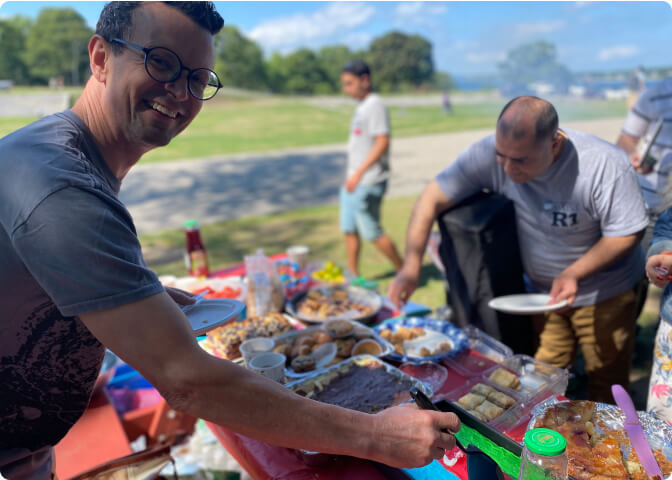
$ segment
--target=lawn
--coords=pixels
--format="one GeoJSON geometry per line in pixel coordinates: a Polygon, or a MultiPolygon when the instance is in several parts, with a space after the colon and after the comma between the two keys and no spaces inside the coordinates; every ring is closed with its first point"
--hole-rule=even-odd
{"type": "MultiPolygon", "coordinates": [[[[251,253],[262,247],[267,255],[283,252],[289,245],[304,244],[310,246],[312,259],[331,260],[345,266],[345,249],[338,227],[338,206],[322,206],[289,211],[272,215],[234,220],[203,226],[201,233],[207,249],[212,271],[242,261],[244,255],[251,253]]],[[[180,229],[142,236],[140,240],[149,266],[159,274],[171,274],[181,276],[187,274],[182,257],[182,250],[184,246],[184,234],[180,229]]],[[[406,227],[415,198],[390,198],[385,201],[383,211],[383,226],[399,247],[403,249],[406,227]]],[[[394,274],[391,264],[370,244],[365,244],[361,256],[360,273],[369,279],[378,279],[380,293],[385,293],[394,274]]],[[[435,308],[445,304],[445,294],[439,272],[428,259],[422,273],[422,284],[412,300],[435,308]]]]}
{"type": "MultiPolygon", "coordinates": [[[[354,105],[323,107],[312,105],[299,98],[279,97],[236,98],[223,95],[205,103],[201,113],[186,130],[166,147],[152,151],[143,157],[142,163],[190,159],[246,152],[259,152],[327,144],[344,143],[347,139],[349,124],[354,105]]],[[[438,106],[392,107],[390,113],[393,136],[401,137],[493,127],[504,100],[455,105],[452,115],[446,115],[438,106]]],[[[626,110],[624,101],[562,99],[555,102],[562,121],[625,116],[626,110]]],[[[36,119],[29,117],[16,118],[0,118],[0,137],[36,119]]]]}

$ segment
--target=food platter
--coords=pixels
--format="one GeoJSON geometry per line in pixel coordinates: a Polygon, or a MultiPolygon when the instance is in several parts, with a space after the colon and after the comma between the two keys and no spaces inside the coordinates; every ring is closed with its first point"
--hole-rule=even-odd
{"type": "Polygon", "coordinates": [[[353,320],[365,323],[377,315],[382,307],[382,298],[375,292],[354,286],[319,286],[296,294],[286,304],[286,309],[289,314],[304,322],[313,323],[321,323],[331,320],[353,320]]]}
{"type": "Polygon", "coordinates": [[[425,317],[405,317],[397,319],[391,319],[377,326],[375,330],[381,337],[395,345],[396,350],[386,357],[396,362],[413,362],[436,361],[457,355],[469,346],[468,338],[462,330],[451,323],[442,320],[425,317]],[[432,338],[428,339],[426,355],[410,355],[403,350],[408,341],[415,342],[413,353],[422,351],[423,336],[411,338],[415,333],[431,333],[432,338]],[[397,341],[404,337],[407,331],[410,336],[401,343],[397,341]],[[442,343],[448,343],[449,348],[442,348],[442,343]],[[442,336],[437,339],[435,334],[442,336]],[[400,338],[394,337],[401,334],[400,338]]]}
{"type": "MultiPolygon", "coordinates": [[[[543,427],[555,430],[562,434],[568,442],[567,451],[569,462],[569,474],[577,480],[596,478],[618,478],[638,480],[647,478],[635,455],[623,426],[625,419],[623,412],[617,406],[589,401],[559,401],[554,400],[538,404],[532,411],[532,417],[528,425],[528,429],[543,427]]],[[[672,473],[672,429],[666,422],[647,412],[638,412],[638,417],[655,456],[666,478],[672,473]]]]}

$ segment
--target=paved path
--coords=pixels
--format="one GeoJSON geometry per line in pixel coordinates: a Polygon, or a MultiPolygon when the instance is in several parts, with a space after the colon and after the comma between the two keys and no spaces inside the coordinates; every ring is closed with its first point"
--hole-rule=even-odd
{"type": "MultiPolygon", "coordinates": [[[[130,210],[139,233],[148,233],[167,229],[180,228],[185,220],[196,217],[202,223],[211,223],[227,219],[265,214],[306,206],[337,203],[345,162],[345,144],[340,144],[269,153],[224,156],[200,160],[135,166],[123,182],[121,198],[130,210]]],[[[459,153],[471,143],[491,133],[491,129],[393,139],[391,162],[393,171],[388,194],[392,196],[416,196],[436,174],[452,162],[459,153]]],[[[623,122],[622,118],[567,123],[568,127],[592,133],[609,141],[615,141],[623,122]]]]}

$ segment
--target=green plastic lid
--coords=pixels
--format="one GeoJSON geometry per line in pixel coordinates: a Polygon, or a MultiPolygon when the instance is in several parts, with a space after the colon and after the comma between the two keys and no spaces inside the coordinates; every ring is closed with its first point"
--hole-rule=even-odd
{"type": "Polygon", "coordinates": [[[185,221],[184,226],[184,228],[198,228],[199,226],[198,221],[194,219],[189,220],[185,221]]]}
{"type": "Polygon", "coordinates": [[[546,428],[535,428],[526,432],[524,438],[524,443],[527,449],[536,454],[548,456],[554,456],[562,454],[566,449],[567,442],[563,436],[557,432],[546,428]]]}

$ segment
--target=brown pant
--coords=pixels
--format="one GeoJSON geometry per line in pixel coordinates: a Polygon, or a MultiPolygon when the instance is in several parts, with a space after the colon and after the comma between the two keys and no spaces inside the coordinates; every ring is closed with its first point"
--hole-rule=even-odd
{"type": "Polygon", "coordinates": [[[577,344],[581,346],[588,376],[589,400],[614,404],[611,392],[611,384],[620,384],[627,388],[635,339],[635,325],[636,293],[634,288],[623,293],[595,305],[573,308],[559,313],[551,312],[534,318],[535,329],[540,333],[540,344],[535,356],[536,359],[561,368],[568,367],[574,362],[577,350],[577,344]]]}

